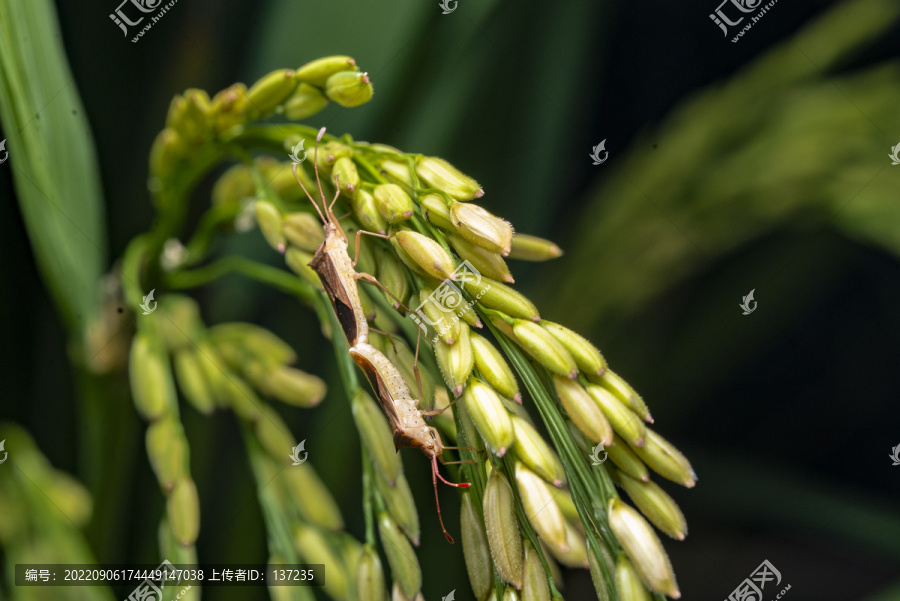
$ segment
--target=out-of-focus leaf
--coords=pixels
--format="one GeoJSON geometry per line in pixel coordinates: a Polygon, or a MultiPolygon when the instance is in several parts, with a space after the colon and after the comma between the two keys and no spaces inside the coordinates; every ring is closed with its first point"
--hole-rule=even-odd
{"type": "Polygon", "coordinates": [[[82,105],[62,47],[55,10],[51,0],[4,0],[0,5],[0,116],[8,142],[9,159],[2,167],[12,169],[19,204],[41,273],[71,334],[80,339],[96,304],[99,277],[105,263],[106,243],[103,227],[103,207],[96,156],[82,105]]]}
{"type": "Polygon", "coordinates": [[[631,152],[597,191],[591,206],[577,223],[563,268],[556,271],[553,283],[543,288],[553,296],[554,313],[567,316],[569,324],[588,331],[601,322],[608,323],[615,316],[637,312],[647,301],[716,258],[788,223],[830,224],[852,236],[886,246],[892,252],[900,254],[900,235],[893,226],[900,211],[896,202],[900,170],[893,168],[887,155],[893,143],[888,133],[900,130],[900,68],[892,64],[858,74],[823,79],[822,69],[831,68],[886,30],[900,16],[900,5],[882,0],[854,0],[841,5],[756,61],[726,84],[706,91],[676,110],[655,133],[637,142],[631,152]],[[583,269],[589,265],[592,277],[584,278],[583,269]]]}

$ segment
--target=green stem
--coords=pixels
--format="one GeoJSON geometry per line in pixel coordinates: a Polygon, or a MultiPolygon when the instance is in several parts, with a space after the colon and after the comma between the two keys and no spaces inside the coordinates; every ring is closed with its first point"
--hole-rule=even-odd
{"type": "Polygon", "coordinates": [[[374,499],[373,484],[374,476],[372,464],[365,447],[361,445],[363,473],[363,506],[365,523],[366,539],[366,544],[374,548],[376,544],[374,526],[373,507],[373,497],[374,499]]]}
{"type": "Polygon", "coordinates": [[[184,289],[197,287],[208,283],[230,273],[237,273],[266,284],[284,292],[297,295],[308,305],[312,305],[317,302],[316,292],[313,287],[297,277],[280,269],[260,263],[238,256],[230,256],[196,269],[179,271],[168,276],[167,285],[173,289],[184,289]]]}
{"type": "Polygon", "coordinates": [[[388,181],[366,158],[355,154],[352,159],[367,172],[374,180],[380,184],[390,183],[388,181]]]}
{"type": "Polygon", "coordinates": [[[186,259],[182,267],[195,265],[203,260],[208,254],[215,236],[222,225],[232,223],[239,213],[241,208],[218,206],[209,209],[204,213],[192,237],[186,246],[186,259]]]}

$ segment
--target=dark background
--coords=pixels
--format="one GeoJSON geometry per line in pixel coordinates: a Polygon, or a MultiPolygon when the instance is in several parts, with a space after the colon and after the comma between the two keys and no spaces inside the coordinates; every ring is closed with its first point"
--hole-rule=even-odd
{"type": "MultiPolygon", "coordinates": [[[[591,238],[594,213],[617,202],[611,182],[632,161],[680,143],[657,133],[671,112],[706,88],[720,86],[838,3],[781,0],[735,45],[708,18],[716,2],[459,2],[458,11],[442,16],[436,1],[330,2],[181,0],[135,45],[109,20],[115,1],[57,2],[64,43],[94,136],[102,172],[110,255],[118,258],[129,240],[149,227],[154,215],[146,188],[147,154],[174,94],[193,86],[210,92],[327,54],[351,54],[375,82],[374,101],[353,111],[331,108],[308,121],[331,131],[446,158],[485,185],[484,205],[523,231],[552,238],[569,252],[553,264],[514,264],[518,287],[537,300],[544,316],[573,327],[598,344],[613,366],[645,396],[656,419],[656,429],[690,456],[700,478],[695,490],[667,489],[681,505],[692,531],[685,542],[665,541],[685,599],[723,599],[766,558],[779,569],[794,601],[900,600],[900,471],[887,456],[900,441],[896,343],[900,336],[900,271],[895,250],[841,229],[815,209],[792,215],[731,245],[694,244],[698,257],[675,280],[610,310],[603,298],[620,284],[615,273],[583,296],[576,291],[613,258],[629,272],[646,269],[643,259],[622,257],[628,247],[591,238]],[[603,138],[611,158],[593,167],[587,154],[603,138]],[[752,315],[742,316],[738,303],[753,288],[759,305],[752,315]]],[[[143,427],[125,393],[109,413],[108,464],[87,466],[78,459],[86,437],[98,436],[78,413],[62,327],[38,275],[7,170],[0,166],[0,238],[6,251],[0,270],[2,416],[24,425],[53,464],[87,482],[95,496],[95,516],[87,532],[99,562],[155,561],[155,527],[163,506],[143,450],[143,427]]],[[[193,451],[192,468],[203,502],[199,558],[211,562],[264,561],[266,537],[237,427],[228,415],[207,419],[186,408],[184,418],[193,451]]],[[[207,323],[239,319],[267,326],[295,345],[302,368],[334,379],[335,367],[312,315],[281,295],[233,279],[198,294],[207,323]]],[[[335,392],[317,410],[282,412],[338,500],[352,534],[362,535],[358,447],[346,403],[335,392]]],[[[425,461],[410,452],[403,459],[419,505],[425,535],[420,552],[427,599],[456,587],[459,600],[471,598],[459,547],[448,547],[436,533],[425,461]]],[[[900,47],[896,24],[829,71],[837,76],[896,61],[900,47]]],[[[891,169],[886,153],[900,138],[896,122],[874,124],[869,153],[891,169]]],[[[585,599],[593,593],[585,573],[571,574],[566,598],[585,599]]],[[[839,166],[794,195],[815,196],[815,188],[841,177],[839,166]]],[[[458,502],[444,493],[448,528],[458,532],[458,502]]],[[[205,599],[249,598],[239,589],[207,589],[205,599]]],[[[756,142],[749,134],[723,143],[725,155],[756,142]]],[[[663,204],[674,238],[684,234],[678,214],[663,204]]],[[[210,179],[195,195],[195,213],[208,203],[210,179]]],[[[747,165],[746,182],[767,177],[765,168],[747,165]]],[[[241,249],[269,261],[261,242],[241,249]]],[[[736,206],[724,198],[718,210],[724,220],[736,206]]],[[[740,210],[728,222],[741,231],[740,210]]],[[[697,161],[691,170],[715,169],[697,161]]]]}

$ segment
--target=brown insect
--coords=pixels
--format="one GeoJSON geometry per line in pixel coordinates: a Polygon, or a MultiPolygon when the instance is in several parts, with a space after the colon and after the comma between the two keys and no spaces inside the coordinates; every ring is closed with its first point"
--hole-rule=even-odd
{"type": "MultiPolygon", "coordinates": [[[[413,397],[407,384],[398,370],[384,354],[368,343],[369,326],[360,299],[356,282],[361,279],[377,285],[393,297],[391,293],[370,274],[356,272],[348,253],[348,239],[332,209],[340,192],[339,186],[330,205],[326,205],[315,158],[314,168],[322,204],[322,211],[297,177],[297,162],[293,166],[294,175],[322,220],[326,239],[317,249],[310,266],[316,271],[331,302],[339,322],[351,347],[348,351],[365,374],[391,426],[396,450],[406,447],[418,448],[431,460],[433,481],[439,519],[444,534],[449,542],[454,543],[442,520],[437,489],[437,479],[451,486],[463,488],[469,487],[471,483],[452,483],[443,478],[438,471],[437,461],[446,464],[461,462],[443,462],[443,450],[461,447],[444,447],[437,429],[427,425],[423,416],[441,413],[445,408],[437,411],[423,412],[418,407],[419,401],[413,397]]],[[[386,238],[390,237],[359,230],[356,235],[356,256],[359,254],[360,234],[365,233],[386,238]]],[[[325,131],[322,127],[317,137],[315,151],[317,156],[318,145],[325,131]]]]}

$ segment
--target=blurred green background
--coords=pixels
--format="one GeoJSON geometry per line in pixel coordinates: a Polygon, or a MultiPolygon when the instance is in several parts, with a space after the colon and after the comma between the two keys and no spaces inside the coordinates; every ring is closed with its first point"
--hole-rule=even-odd
{"type": "MultiPolygon", "coordinates": [[[[375,82],[375,99],[354,110],[331,107],[309,121],[337,133],[446,158],[484,184],[483,205],[524,231],[554,239],[567,253],[553,263],[513,265],[518,287],[536,300],[544,316],[576,329],[600,346],[614,368],[645,395],[661,433],[689,455],[700,479],[695,490],[672,490],[692,528],[685,543],[666,542],[685,600],[724,598],[766,558],[779,569],[794,601],[900,600],[900,471],[887,456],[900,441],[896,342],[900,339],[900,170],[887,156],[900,139],[900,5],[886,1],[778,3],[736,44],[709,20],[714,2],[531,2],[459,0],[457,11],[443,16],[435,0],[297,2],[293,0],[181,0],[135,45],[108,19],[116,2],[57,3],[62,40],[97,151],[102,191],[101,226],[90,258],[60,239],[57,253],[109,269],[131,238],[149,228],[154,215],[146,189],[147,153],[173,95],[191,86],[213,91],[328,54],[351,54],[375,82]],[[610,159],[592,166],[590,150],[604,138],[610,159]],[[745,317],[737,305],[752,288],[759,308],[745,317]]],[[[143,450],[143,427],[131,404],[123,374],[91,379],[71,365],[66,331],[87,327],[83,314],[61,315],[37,266],[12,181],[18,147],[9,142],[10,162],[0,166],[0,237],[6,252],[0,268],[2,418],[23,425],[52,464],[83,482],[94,497],[94,513],[84,532],[98,562],[156,562],[156,526],[164,505],[143,450]]],[[[238,428],[229,414],[207,419],[186,407],[184,415],[204,517],[197,553],[203,562],[263,562],[267,556],[264,529],[238,428]]],[[[298,366],[336,382],[335,365],[313,315],[283,295],[233,277],[198,294],[206,322],[254,321],[280,334],[298,350],[298,366]]],[[[351,533],[362,535],[359,450],[346,402],[336,387],[319,409],[281,411],[339,502],[351,533]]],[[[414,453],[402,454],[426,533],[420,549],[426,599],[436,599],[457,588],[457,599],[471,599],[460,550],[436,535],[427,463],[414,453]]],[[[566,599],[591,599],[592,588],[586,572],[568,574],[566,599]]],[[[230,249],[275,264],[265,243],[253,235],[230,249]]],[[[204,599],[264,598],[262,590],[209,588],[204,599]]],[[[458,532],[458,501],[443,493],[448,529],[458,532]]],[[[29,129],[3,122],[0,139],[29,138],[29,129]]],[[[211,178],[195,194],[192,215],[208,204],[211,178]]],[[[50,128],[47,137],[75,135],[50,128]]]]}

